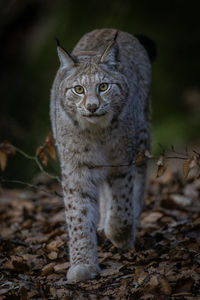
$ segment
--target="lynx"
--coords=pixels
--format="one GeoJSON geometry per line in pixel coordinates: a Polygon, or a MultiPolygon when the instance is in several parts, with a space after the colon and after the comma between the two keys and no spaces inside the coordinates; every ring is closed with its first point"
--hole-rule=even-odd
{"type": "Polygon", "coordinates": [[[133,247],[136,233],[136,229],[142,208],[145,188],[147,163],[145,159],[139,164],[135,164],[138,152],[143,152],[150,147],[150,96],[152,71],[151,60],[154,54],[151,40],[141,35],[133,36],[127,33],[113,29],[102,29],[93,31],[84,35],[77,44],[71,54],[58,45],[57,49],[60,62],[60,66],[55,78],[51,92],[51,99],[50,112],[52,127],[61,166],[62,180],[67,226],[69,237],[69,246],[70,266],[67,275],[68,281],[78,281],[92,279],[101,271],[98,262],[96,229],[103,231],[108,239],[118,248],[126,250],[133,247]],[[151,45],[148,50],[148,41],[151,45]]]}

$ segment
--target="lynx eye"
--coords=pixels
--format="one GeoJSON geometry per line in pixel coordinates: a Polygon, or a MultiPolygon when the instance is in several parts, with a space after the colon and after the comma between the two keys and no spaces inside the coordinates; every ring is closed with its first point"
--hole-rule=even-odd
{"type": "Polygon", "coordinates": [[[84,92],[84,88],[80,85],[75,86],[73,89],[75,92],[75,93],[79,94],[83,94],[84,92]]]}
{"type": "Polygon", "coordinates": [[[108,83],[101,83],[99,86],[99,91],[102,92],[107,90],[109,86],[108,83]]]}

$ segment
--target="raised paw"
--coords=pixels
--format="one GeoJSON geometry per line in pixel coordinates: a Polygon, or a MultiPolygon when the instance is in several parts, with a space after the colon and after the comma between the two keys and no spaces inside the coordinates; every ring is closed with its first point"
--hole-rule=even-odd
{"type": "Polygon", "coordinates": [[[127,250],[133,248],[134,244],[134,234],[132,224],[131,225],[121,226],[117,226],[108,223],[106,227],[105,228],[105,233],[108,239],[112,242],[114,246],[123,250],[127,250]]]}
{"type": "Polygon", "coordinates": [[[87,264],[78,264],[76,265],[72,265],[68,271],[67,274],[67,280],[71,281],[75,281],[75,282],[79,281],[83,281],[95,278],[99,271],[100,273],[100,268],[101,267],[87,264]]]}

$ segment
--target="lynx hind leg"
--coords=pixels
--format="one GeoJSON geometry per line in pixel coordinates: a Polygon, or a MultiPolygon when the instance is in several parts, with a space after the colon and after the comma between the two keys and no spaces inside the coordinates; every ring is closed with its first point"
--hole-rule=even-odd
{"type": "Polygon", "coordinates": [[[111,196],[112,198],[111,190],[109,186],[106,182],[103,182],[100,188],[99,202],[100,220],[99,224],[98,225],[98,232],[100,232],[104,230],[105,222],[108,209],[109,205],[108,204],[110,200],[111,196]]]}
{"type": "Polygon", "coordinates": [[[134,246],[135,233],[134,226],[134,218],[133,195],[133,170],[125,173],[121,171],[114,175],[109,179],[110,193],[109,191],[110,196],[109,200],[107,204],[107,212],[105,221],[104,230],[106,235],[116,247],[121,249],[126,250],[134,246]]]}
{"type": "Polygon", "coordinates": [[[147,163],[146,161],[141,165],[136,167],[135,171],[134,190],[133,198],[133,202],[135,213],[134,225],[136,229],[140,219],[140,216],[144,203],[145,190],[147,178],[147,163]]]}
{"type": "MultiPolygon", "coordinates": [[[[135,228],[136,228],[139,222],[140,216],[144,203],[145,191],[147,179],[147,159],[146,157],[143,161],[135,166],[135,171],[134,192],[134,196],[133,200],[135,209],[135,228]]],[[[145,151],[150,149],[150,140],[151,138],[150,131],[149,127],[144,128],[142,125],[140,131],[139,129],[137,144],[137,148],[138,148],[140,152],[145,153],[145,151]]],[[[146,123],[148,124],[147,120],[146,123]]]]}

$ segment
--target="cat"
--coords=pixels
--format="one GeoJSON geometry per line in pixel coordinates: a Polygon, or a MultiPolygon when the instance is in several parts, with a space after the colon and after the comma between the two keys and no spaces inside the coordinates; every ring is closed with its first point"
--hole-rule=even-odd
{"type": "Polygon", "coordinates": [[[86,34],[79,41],[70,55],[59,43],[57,48],[60,65],[53,84],[51,94],[50,114],[53,133],[60,160],[66,217],[69,239],[69,245],[70,267],[67,274],[68,281],[78,281],[92,279],[100,272],[98,261],[96,229],[103,230],[106,236],[116,247],[126,250],[133,247],[136,233],[136,229],[142,208],[145,188],[147,163],[145,159],[138,164],[135,163],[138,153],[149,149],[151,136],[150,129],[151,107],[150,98],[152,75],[152,61],[155,55],[155,49],[153,41],[142,35],[134,36],[128,33],[111,29],[99,29],[86,34]]]}

